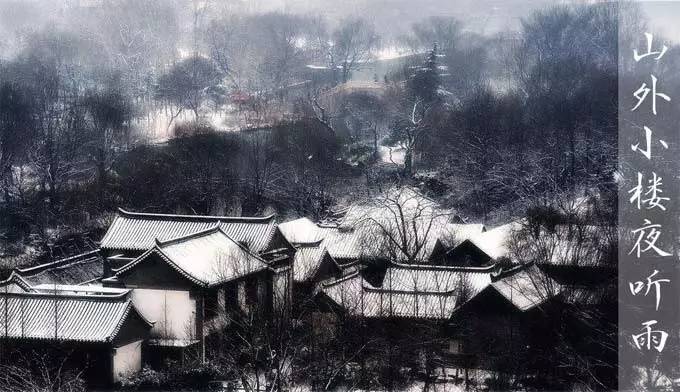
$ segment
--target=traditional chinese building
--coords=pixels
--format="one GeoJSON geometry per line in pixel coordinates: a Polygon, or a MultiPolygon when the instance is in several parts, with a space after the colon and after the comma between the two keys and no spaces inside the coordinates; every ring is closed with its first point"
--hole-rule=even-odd
{"type": "Polygon", "coordinates": [[[161,241],[177,238],[208,229],[218,224],[224,233],[247,248],[253,253],[261,255],[279,250],[288,250],[292,248],[278,229],[273,215],[262,217],[238,217],[140,213],[130,212],[120,209],[118,213],[102,239],[100,245],[102,254],[108,258],[109,266],[113,268],[119,267],[131,259],[145,252],[155,245],[156,239],[161,241]]]}
{"type": "MultiPolygon", "coordinates": [[[[181,358],[186,350],[194,350],[203,358],[205,354],[205,339],[213,333],[221,333],[233,322],[257,312],[271,314],[276,311],[283,311],[289,304],[291,287],[289,269],[284,269],[272,259],[266,260],[241,241],[236,240],[226,233],[222,225],[217,221],[212,227],[178,237],[163,240],[157,239],[152,247],[123,266],[111,269],[112,276],[104,280],[104,284],[132,289],[132,299],[145,316],[156,321],[148,343],[150,347],[157,347],[158,358],[168,354],[181,358]]],[[[259,244],[255,249],[266,249],[265,244],[259,244]]]]}
{"type": "Polygon", "coordinates": [[[106,385],[117,382],[141,369],[143,345],[153,324],[137,311],[130,296],[130,290],[105,288],[93,286],[69,286],[59,285],[31,286],[16,274],[0,284],[0,362],[7,364],[19,364],[27,366],[51,366],[40,362],[50,358],[63,362],[64,370],[71,369],[76,372],[84,371],[84,377],[90,385],[106,385]]]}
{"type": "Polygon", "coordinates": [[[525,370],[532,366],[531,359],[526,357],[527,349],[533,345],[550,340],[549,336],[553,331],[548,322],[551,312],[559,308],[561,286],[534,265],[521,265],[506,271],[492,275],[490,283],[466,301],[458,305],[446,322],[447,332],[450,338],[450,349],[447,356],[451,363],[457,366],[468,368],[484,368],[512,370],[519,370],[514,366],[523,366],[525,370]]]}
{"type": "MultiPolygon", "coordinates": [[[[317,225],[307,218],[300,218],[279,225],[279,228],[287,240],[296,247],[296,251],[293,264],[294,272],[294,279],[296,283],[312,285],[315,283],[334,277],[339,277],[342,271],[342,267],[328,249],[326,244],[337,245],[334,238],[325,238],[329,235],[321,229],[317,225]]],[[[334,246],[333,251],[338,250],[334,246]]]]}
{"type": "Polygon", "coordinates": [[[20,268],[14,271],[31,285],[50,284],[70,285],[93,284],[101,280],[103,276],[104,268],[104,260],[99,250],[95,250],[81,254],[28,268],[20,268]]]}

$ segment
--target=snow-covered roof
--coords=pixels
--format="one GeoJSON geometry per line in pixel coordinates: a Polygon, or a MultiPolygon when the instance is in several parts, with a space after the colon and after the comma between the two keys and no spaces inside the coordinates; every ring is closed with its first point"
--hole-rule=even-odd
{"type": "Polygon", "coordinates": [[[8,278],[0,282],[0,293],[10,293],[25,292],[29,292],[33,291],[29,283],[18,274],[14,270],[8,278]]]}
{"type": "Polygon", "coordinates": [[[544,273],[534,265],[519,269],[521,270],[492,283],[491,286],[517,308],[521,311],[525,311],[540,305],[556,295],[561,291],[560,285],[544,273]]]}
{"type": "Polygon", "coordinates": [[[363,279],[358,273],[323,285],[322,290],[327,297],[351,314],[366,317],[396,317],[434,319],[447,319],[458,304],[461,294],[467,298],[480,292],[491,284],[492,267],[468,268],[422,265],[396,265],[387,269],[381,287],[375,287],[363,279]]]}
{"type": "Polygon", "coordinates": [[[33,339],[63,341],[94,342],[110,342],[116,337],[126,321],[134,315],[140,319],[149,329],[152,325],[135,308],[130,299],[124,296],[79,295],[28,293],[0,293],[0,338],[19,339],[33,339]]]}
{"type": "Polygon", "coordinates": [[[391,251],[397,246],[389,241],[387,233],[394,238],[402,236],[405,227],[409,248],[420,247],[418,258],[425,260],[431,255],[438,241],[450,245],[475,236],[483,232],[485,228],[483,224],[455,224],[450,221],[456,215],[452,210],[441,208],[436,202],[420,193],[417,189],[409,187],[392,188],[384,194],[360,203],[353,204],[337,214],[336,223],[326,224],[315,224],[307,218],[301,218],[281,224],[279,228],[288,241],[295,244],[312,243],[323,240],[330,255],[336,260],[357,259],[361,257],[378,258],[400,258],[399,252],[391,251]]]}
{"type": "Polygon", "coordinates": [[[279,225],[279,229],[287,240],[292,244],[307,244],[316,243],[323,239],[323,237],[317,225],[309,219],[305,217],[286,222],[279,225]]]}
{"type": "Polygon", "coordinates": [[[51,294],[57,293],[77,295],[89,295],[110,296],[114,297],[126,295],[131,291],[131,289],[108,287],[104,287],[101,285],[73,285],[51,284],[40,284],[32,286],[32,288],[35,292],[51,294]]]}
{"type": "Polygon", "coordinates": [[[484,225],[480,223],[466,224],[461,224],[447,223],[437,235],[437,238],[441,241],[442,245],[448,248],[458,245],[464,241],[475,237],[484,232],[486,229],[484,225]]]}
{"type": "Polygon", "coordinates": [[[222,230],[232,238],[236,240],[247,244],[250,249],[257,253],[265,251],[274,235],[276,227],[273,215],[265,217],[240,217],[185,215],[138,213],[130,212],[120,209],[118,214],[104,236],[101,242],[101,249],[146,251],[155,245],[155,239],[163,241],[184,236],[209,229],[218,224],[222,230]]]}
{"type": "Polygon", "coordinates": [[[334,225],[318,225],[321,235],[324,239],[324,244],[332,257],[337,260],[357,259],[362,256],[362,240],[359,234],[352,230],[346,230],[334,225]]]}
{"type": "Polygon", "coordinates": [[[95,281],[103,277],[104,261],[98,250],[92,251],[47,263],[28,268],[17,269],[17,273],[29,283],[32,285],[49,284],[60,284],[75,285],[87,283],[95,281]]]}
{"type": "Polygon", "coordinates": [[[522,236],[515,236],[520,232],[528,229],[526,220],[518,220],[472,236],[468,240],[494,260],[506,257],[511,258],[514,263],[522,263],[535,262],[541,264],[586,266],[602,266],[606,261],[605,252],[606,244],[603,240],[608,235],[615,235],[615,233],[606,233],[613,228],[597,226],[582,226],[557,225],[554,229],[549,231],[542,227],[539,233],[539,237],[525,243],[517,243],[517,252],[526,254],[511,254],[509,246],[514,241],[521,241],[522,236]],[[522,258],[516,261],[512,258],[522,258]]]}
{"type": "Polygon", "coordinates": [[[386,290],[413,292],[444,293],[454,292],[464,286],[472,293],[476,293],[488,286],[491,282],[491,274],[494,267],[481,267],[477,268],[465,267],[454,267],[427,265],[396,265],[387,269],[383,283],[381,287],[386,290]]]}
{"type": "Polygon", "coordinates": [[[448,319],[456,305],[456,296],[449,293],[421,293],[390,291],[373,287],[356,273],[325,285],[322,290],[325,296],[350,315],[371,318],[399,318],[441,320],[448,319]]]}
{"type": "Polygon", "coordinates": [[[319,270],[324,261],[331,263],[339,270],[341,268],[331,256],[324,245],[324,241],[320,241],[316,243],[299,246],[296,250],[294,258],[294,280],[297,282],[302,282],[311,280],[319,270]]]}
{"type": "Polygon", "coordinates": [[[470,243],[471,242],[490,257],[496,260],[503,257],[507,257],[509,254],[508,244],[514,232],[522,227],[521,221],[517,221],[499,226],[469,238],[470,243]]]}
{"type": "Polygon", "coordinates": [[[487,294],[491,291],[498,294],[519,311],[523,312],[534,308],[544,303],[550,299],[558,295],[562,289],[560,285],[537,267],[535,264],[517,266],[509,271],[505,271],[501,276],[496,278],[482,289],[472,293],[465,302],[457,305],[456,312],[463,306],[470,306],[475,298],[487,294]]]}
{"type": "Polygon", "coordinates": [[[355,227],[369,221],[381,224],[391,223],[398,216],[403,215],[406,220],[425,221],[429,221],[440,216],[450,217],[453,212],[445,209],[441,209],[437,203],[431,199],[425,196],[416,189],[411,187],[402,187],[400,188],[393,188],[362,203],[357,203],[350,206],[347,210],[340,225],[346,227],[355,227]]]}
{"type": "Polygon", "coordinates": [[[124,274],[132,269],[153,254],[158,255],[172,267],[190,280],[199,285],[210,286],[226,282],[268,268],[264,260],[253,254],[249,249],[226,234],[219,225],[215,225],[213,228],[174,239],[163,241],[157,240],[155,246],[128,264],[115,271],[117,276],[124,274]]]}
{"type": "Polygon", "coordinates": [[[339,224],[341,230],[354,231],[359,238],[362,246],[362,254],[372,256],[408,257],[397,252],[391,255],[386,255],[384,251],[395,248],[395,244],[390,241],[390,237],[400,240],[404,237],[408,243],[407,247],[414,252],[417,250],[417,257],[424,260],[428,258],[434,249],[438,239],[446,233],[446,227],[455,215],[454,211],[440,207],[436,202],[420,193],[417,189],[409,187],[389,189],[385,194],[376,196],[370,200],[350,206],[339,224]]]}

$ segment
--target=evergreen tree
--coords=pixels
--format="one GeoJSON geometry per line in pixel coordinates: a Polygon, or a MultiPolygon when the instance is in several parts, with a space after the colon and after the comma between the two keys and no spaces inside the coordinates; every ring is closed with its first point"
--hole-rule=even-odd
{"type": "Polygon", "coordinates": [[[426,60],[422,67],[419,67],[411,77],[408,82],[408,86],[411,93],[415,98],[420,100],[427,104],[431,104],[438,100],[438,91],[440,84],[440,79],[437,62],[438,54],[437,44],[435,43],[426,60]]]}

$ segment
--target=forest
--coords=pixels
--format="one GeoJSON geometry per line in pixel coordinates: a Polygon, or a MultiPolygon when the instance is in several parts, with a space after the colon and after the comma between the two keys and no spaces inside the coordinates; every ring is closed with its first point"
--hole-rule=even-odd
{"type": "MultiPolygon", "coordinates": [[[[258,13],[237,12],[220,3],[116,0],[65,3],[49,23],[20,23],[32,10],[29,3],[6,2],[0,78],[0,228],[2,266],[8,268],[89,250],[119,206],[134,211],[220,215],[260,215],[274,212],[284,219],[305,216],[321,221],[346,204],[373,195],[394,184],[412,184],[471,222],[496,223],[535,207],[560,208],[561,201],[587,196],[602,204],[602,219],[616,219],[617,75],[619,44],[617,18],[641,12],[636,7],[610,4],[549,7],[525,16],[517,30],[490,35],[475,34],[456,18],[431,16],[412,24],[406,33],[381,35],[381,28],[361,16],[332,21],[320,15],[278,12],[258,13]]],[[[679,61],[680,49],[670,48],[666,64],[679,61]]],[[[670,91],[680,85],[676,80],[666,82],[670,91]]],[[[638,39],[620,40],[632,46],[638,39]]]]}
{"type": "MultiPolygon", "coordinates": [[[[626,382],[654,389],[664,377],[677,378],[678,368],[656,360],[625,375],[617,365],[617,355],[631,348],[619,345],[618,246],[622,227],[618,205],[635,186],[632,166],[621,163],[632,148],[618,138],[623,127],[637,130],[652,117],[622,115],[623,107],[652,73],[658,75],[663,108],[677,111],[675,96],[680,96],[680,46],[653,29],[640,4],[623,2],[564,3],[489,0],[489,9],[458,0],[458,13],[438,0],[380,2],[308,0],[261,1],[171,0],[0,0],[0,283],[4,284],[4,342],[11,342],[8,316],[22,315],[14,341],[26,362],[0,364],[0,389],[21,391],[34,381],[36,390],[85,391],[84,376],[21,345],[25,328],[50,329],[42,323],[23,320],[23,303],[52,294],[54,326],[45,339],[59,341],[59,302],[74,299],[129,307],[115,326],[128,325],[135,349],[102,335],[106,356],[125,346],[140,357],[134,373],[117,373],[116,387],[131,390],[179,390],[221,380],[237,381],[249,390],[410,390],[437,391],[437,382],[465,390],[611,390],[626,382]],[[664,60],[639,63],[631,55],[649,43],[640,32],[654,33],[654,43],[665,42],[664,60]],[[228,260],[239,274],[207,270],[225,263],[225,249],[237,249],[239,257],[228,260]],[[184,321],[181,334],[160,333],[170,315],[184,321]],[[155,319],[134,318],[133,301],[152,308],[155,319]],[[179,355],[150,357],[148,348],[178,348],[179,355]],[[57,294],[57,281],[38,281],[54,270],[66,277],[57,294]],[[21,310],[6,311],[14,298],[21,298],[21,310]],[[262,268],[244,271],[251,260],[262,262],[262,268]],[[203,281],[211,273],[223,280],[203,281]]],[[[64,325],[92,325],[103,314],[93,306],[64,325]]],[[[657,167],[667,180],[677,170],[670,160],[657,167]]],[[[678,128],[670,119],[657,119],[667,130],[678,128]]],[[[77,363],[76,370],[90,366],[88,354],[77,363]]],[[[662,142],[671,157],[679,150],[662,142]]]]}

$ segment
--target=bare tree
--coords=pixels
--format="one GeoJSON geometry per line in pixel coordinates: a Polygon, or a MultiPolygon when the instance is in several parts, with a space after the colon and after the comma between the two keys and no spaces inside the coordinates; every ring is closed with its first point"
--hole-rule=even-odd
{"type": "Polygon", "coordinates": [[[423,263],[427,259],[437,237],[441,232],[444,226],[453,216],[453,211],[442,208],[433,201],[412,188],[408,187],[393,187],[363,204],[359,204],[350,210],[343,223],[357,231],[366,250],[366,256],[386,259],[409,264],[423,263]]]}
{"type": "Polygon", "coordinates": [[[74,370],[66,364],[70,359],[68,353],[60,356],[39,353],[35,351],[27,355],[21,355],[15,363],[0,364],[0,387],[3,391],[12,392],[83,392],[87,390],[85,383],[82,377],[83,370],[74,370]]]}
{"type": "Polygon", "coordinates": [[[183,60],[176,64],[165,74],[158,79],[157,97],[176,107],[176,111],[172,114],[168,128],[176,117],[180,115],[183,110],[187,109],[193,112],[195,120],[200,120],[199,111],[204,103],[210,101],[216,102],[222,99],[223,93],[221,86],[221,73],[210,60],[199,56],[195,56],[183,60]]]}
{"type": "MultiPolygon", "coordinates": [[[[544,362],[573,369],[572,379],[596,389],[607,388],[616,380],[617,336],[616,332],[617,316],[615,311],[616,287],[616,254],[617,232],[615,227],[585,218],[581,206],[579,215],[570,215],[568,222],[559,222],[545,207],[536,211],[514,229],[508,241],[509,257],[514,260],[535,265],[515,277],[511,275],[507,280],[518,293],[534,302],[547,321],[547,331],[553,338],[547,343],[555,351],[544,351],[541,357],[544,362]],[[586,343],[582,334],[576,338],[567,325],[580,325],[587,333],[586,343]],[[581,275],[588,273],[598,276],[591,282],[581,276],[573,283],[574,273],[581,275]],[[555,302],[555,297],[558,293],[563,301],[555,302]]],[[[549,368],[539,364],[540,372],[550,373],[549,368]]]]}
{"type": "Polygon", "coordinates": [[[341,77],[340,81],[344,83],[350,79],[351,72],[371,60],[379,44],[379,37],[373,26],[363,19],[349,19],[342,22],[339,28],[334,31],[332,35],[332,46],[329,51],[329,65],[334,69],[339,68],[341,71],[341,77]]]}
{"type": "Polygon", "coordinates": [[[95,91],[86,96],[84,101],[90,122],[90,126],[92,154],[96,169],[100,202],[104,200],[104,195],[107,184],[107,176],[115,160],[115,152],[126,149],[129,138],[129,128],[133,113],[132,107],[127,97],[115,89],[108,89],[104,91],[95,91]]]}
{"type": "Polygon", "coordinates": [[[12,203],[11,193],[14,177],[12,172],[15,165],[25,161],[32,134],[31,127],[31,109],[27,99],[16,83],[6,82],[0,88],[0,185],[6,204],[12,203]]]}

